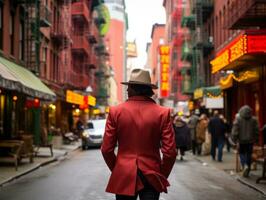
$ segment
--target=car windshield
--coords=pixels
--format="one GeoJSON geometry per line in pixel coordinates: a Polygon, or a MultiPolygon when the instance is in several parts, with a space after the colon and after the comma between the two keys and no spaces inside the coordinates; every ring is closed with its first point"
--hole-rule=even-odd
{"type": "Polygon", "coordinates": [[[89,129],[104,129],[105,127],[106,120],[95,120],[88,122],[87,126],[88,126],[89,129]]]}

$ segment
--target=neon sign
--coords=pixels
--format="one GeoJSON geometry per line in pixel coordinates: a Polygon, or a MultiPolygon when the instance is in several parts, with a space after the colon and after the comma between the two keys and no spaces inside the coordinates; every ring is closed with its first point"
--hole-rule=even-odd
{"type": "Polygon", "coordinates": [[[164,98],[169,96],[170,87],[169,82],[169,77],[170,53],[170,47],[165,45],[163,45],[159,47],[160,61],[161,74],[160,75],[160,96],[164,98]]]}
{"type": "Polygon", "coordinates": [[[220,52],[216,58],[210,62],[212,66],[212,73],[215,73],[223,69],[228,65],[236,60],[240,58],[244,55],[248,53],[266,53],[266,35],[247,35],[245,34],[238,37],[229,44],[224,50],[220,52]]]}

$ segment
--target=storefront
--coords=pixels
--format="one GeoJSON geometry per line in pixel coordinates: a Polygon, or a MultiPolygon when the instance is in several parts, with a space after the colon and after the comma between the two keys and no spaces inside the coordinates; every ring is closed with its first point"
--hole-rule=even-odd
{"type": "Polygon", "coordinates": [[[82,94],[69,90],[67,90],[66,93],[66,101],[70,106],[71,104],[71,109],[69,113],[71,115],[72,119],[71,118],[72,129],[75,129],[76,127],[77,121],[80,120],[84,123],[86,123],[93,113],[93,108],[96,104],[96,98],[91,95],[86,95],[82,94]]]}
{"type": "MultiPolygon", "coordinates": [[[[265,100],[266,96],[266,33],[262,33],[257,31],[250,32],[250,31],[240,35],[224,48],[223,50],[218,53],[216,58],[211,62],[212,66],[212,73],[220,73],[224,75],[220,80],[220,85],[224,92],[225,110],[226,115],[232,122],[234,119],[236,114],[241,106],[248,105],[253,109],[253,113],[259,120],[260,128],[266,123],[266,104],[265,100]]],[[[262,142],[262,137],[260,141],[262,142]]]]}
{"type": "Polygon", "coordinates": [[[32,134],[34,138],[35,143],[39,143],[41,139],[41,104],[48,101],[55,101],[56,96],[44,83],[31,72],[25,68],[17,64],[2,57],[0,57],[0,75],[1,73],[0,83],[0,138],[13,138],[17,137],[21,134],[32,134]]]}
{"type": "Polygon", "coordinates": [[[204,113],[208,115],[209,116],[212,114],[213,110],[219,110],[222,114],[224,110],[224,104],[223,93],[220,87],[221,86],[211,86],[209,87],[204,87],[198,88],[195,90],[194,91],[193,100],[194,98],[194,103],[196,106],[196,108],[200,110],[200,113],[204,113]]]}

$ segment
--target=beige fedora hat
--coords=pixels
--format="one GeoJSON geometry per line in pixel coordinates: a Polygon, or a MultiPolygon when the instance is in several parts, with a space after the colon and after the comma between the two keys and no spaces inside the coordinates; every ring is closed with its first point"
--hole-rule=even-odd
{"type": "Polygon", "coordinates": [[[154,84],[151,83],[151,79],[150,74],[148,71],[141,69],[133,69],[131,73],[130,78],[128,82],[121,82],[121,84],[128,85],[130,84],[145,85],[149,86],[154,89],[158,89],[158,87],[154,84]]]}

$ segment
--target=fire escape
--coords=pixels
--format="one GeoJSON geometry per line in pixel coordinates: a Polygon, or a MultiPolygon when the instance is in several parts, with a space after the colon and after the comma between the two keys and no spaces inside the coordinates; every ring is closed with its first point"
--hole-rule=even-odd
{"type": "Polygon", "coordinates": [[[188,68],[183,68],[181,72],[182,76],[186,78],[182,85],[184,95],[185,94],[193,94],[193,92],[196,87],[197,82],[197,78],[196,65],[194,61],[195,54],[195,50],[193,47],[193,35],[195,34],[196,24],[195,14],[190,11],[186,13],[185,7],[182,12],[181,27],[189,29],[188,30],[188,32],[184,37],[182,45],[182,50],[181,57],[182,61],[188,62],[191,66],[188,68]]]}
{"type": "Polygon", "coordinates": [[[204,59],[211,53],[214,47],[212,42],[212,38],[206,30],[204,26],[208,18],[213,11],[214,5],[213,0],[193,0],[192,2],[190,15],[187,16],[183,15],[182,22],[182,26],[190,29],[191,36],[190,43],[187,43],[187,41],[183,44],[182,59],[186,60],[191,62],[191,92],[193,92],[196,88],[204,86],[206,84],[205,81],[209,75],[209,64],[204,63],[204,59]]]}
{"type": "Polygon", "coordinates": [[[83,90],[89,85],[88,68],[89,62],[89,58],[91,54],[91,47],[88,36],[89,31],[90,17],[90,8],[89,1],[83,0],[76,2],[72,2],[72,7],[71,11],[72,17],[72,28],[73,28],[71,36],[73,42],[71,52],[72,50],[72,66],[71,73],[69,73],[70,82],[78,89],[83,90]]]}
{"type": "Polygon", "coordinates": [[[214,48],[212,37],[207,31],[204,26],[207,20],[213,11],[214,5],[214,1],[212,0],[199,0],[197,1],[196,1],[193,7],[193,14],[194,12],[196,17],[195,19],[196,25],[196,29],[194,37],[194,47],[196,52],[195,53],[194,61],[197,67],[197,73],[199,78],[197,83],[197,87],[201,87],[207,85],[206,80],[209,80],[210,74],[210,65],[208,61],[208,63],[204,63],[204,59],[211,53],[214,48]]]}
{"type": "Polygon", "coordinates": [[[179,61],[177,55],[179,54],[179,50],[182,43],[182,34],[179,29],[179,22],[181,18],[180,11],[180,5],[176,0],[176,6],[172,5],[174,10],[173,11],[170,16],[170,21],[169,19],[170,25],[168,30],[170,34],[169,38],[171,42],[171,47],[170,45],[171,51],[171,56],[170,54],[171,60],[171,70],[170,74],[171,78],[171,96],[175,99],[177,99],[181,90],[180,86],[179,61]]]}
{"type": "Polygon", "coordinates": [[[229,10],[226,16],[227,18],[226,23],[228,28],[233,29],[247,29],[251,28],[255,29],[259,28],[261,29],[266,28],[266,22],[265,24],[266,18],[266,1],[264,0],[232,0],[231,2],[230,0],[229,10]]]}
{"type": "Polygon", "coordinates": [[[26,67],[30,70],[37,75],[39,75],[40,71],[40,45],[41,35],[40,28],[43,27],[50,27],[51,25],[51,12],[48,7],[44,2],[45,1],[35,0],[17,0],[14,2],[18,5],[20,5],[23,10],[22,14],[25,24],[24,28],[25,32],[24,31],[25,37],[25,59],[26,67]]]}
{"type": "Polygon", "coordinates": [[[55,81],[57,86],[57,89],[60,90],[59,88],[63,89],[63,87],[61,86],[67,87],[70,82],[71,85],[71,83],[68,78],[68,71],[70,70],[71,60],[70,55],[71,47],[71,43],[72,43],[70,35],[71,27],[71,0],[58,0],[53,3],[57,3],[57,8],[53,13],[53,25],[51,26],[50,33],[51,40],[53,44],[55,57],[56,61],[55,66],[52,68],[56,68],[59,72],[57,77],[55,81]]]}

